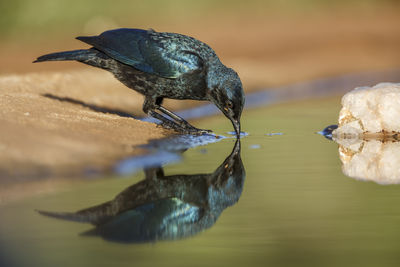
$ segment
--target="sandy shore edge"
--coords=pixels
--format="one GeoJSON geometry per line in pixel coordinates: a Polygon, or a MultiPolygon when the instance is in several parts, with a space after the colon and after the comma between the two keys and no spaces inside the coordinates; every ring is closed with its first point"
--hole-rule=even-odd
{"type": "Polygon", "coordinates": [[[60,173],[78,173],[89,169],[101,171],[109,168],[112,163],[121,158],[146,153],[138,145],[147,143],[149,140],[162,138],[174,133],[158,127],[154,124],[137,120],[135,116],[142,115],[141,110],[142,96],[118,83],[110,74],[96,70],[46,73],[0,76],[0,123],[1,127],[0,136],[0,175],[4,177],[20,177],[40,175],[50,175],[60,173]]]}

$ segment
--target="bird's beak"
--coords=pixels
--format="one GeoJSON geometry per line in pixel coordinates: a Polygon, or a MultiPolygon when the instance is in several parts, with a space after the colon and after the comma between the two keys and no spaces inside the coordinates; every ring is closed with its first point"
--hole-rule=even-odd
{"type": "Polygon", "coordinates": [[[240,139],[240,122],[239,120],[231,119],[231,121],[233,125],[234,129],[236,133],[236,137],[239,139],[240,139]]]}

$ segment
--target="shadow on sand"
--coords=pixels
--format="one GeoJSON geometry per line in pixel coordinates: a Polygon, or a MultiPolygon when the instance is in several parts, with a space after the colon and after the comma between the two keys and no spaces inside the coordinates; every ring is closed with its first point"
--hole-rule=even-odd
{"type": "Polygon", "coordinates": [[[68,97],[64,97],[58,96],[51,94],[47,93],[42,95],[44,97],[63,102],[66,102],[82,106],[90,109],[97,112],[112,114],[118,115],[122,117],[125,117],[138,119],[140,117],[133,116],[133,115],[121,110],[108,108],[86,103],[80,100],[75,99],[68,97]]]}

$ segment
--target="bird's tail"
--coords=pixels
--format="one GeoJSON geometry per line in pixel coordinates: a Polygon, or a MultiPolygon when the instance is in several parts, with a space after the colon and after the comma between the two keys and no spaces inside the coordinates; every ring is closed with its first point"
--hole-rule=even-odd
{"type": "Polygon", "coordinates": [[[72,221],[81,222],[88,223],[86,222],[91,222],[89,218],[87,216],[71,212],[52,212],[48,211],[36,210],[39,214],[49,217],[65,220],[72,221]]]}
{"type": "Polygon", "coordinates": [[[44,55],[37,58],[33,63],[41,62],[46,61],[71,61],[69,60],[83,61],[87,60],[92,56],[96,54],[96,52],[90,49],[81,49],[83,50],[78,50],[59,52],[44,55]]]}
{"type": "Polygon", "coordinates": [[[115,216],[114,211],[112,206],[112,202],[106,202],[101,204],[75,212],[58,212],[39,210],[35,210],[40,214],[49,217],[65,220],[86,223],[90,223],[95,225],[100,224],[115,216]]]}

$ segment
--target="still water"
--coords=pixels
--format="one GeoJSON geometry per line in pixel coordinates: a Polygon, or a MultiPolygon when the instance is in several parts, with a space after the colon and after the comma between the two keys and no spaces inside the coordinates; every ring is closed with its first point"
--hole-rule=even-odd
{"type": "MultiPolygon", "coordinates": [[[[238,145],[233,138],[227,138],[215,143],[189,149],[182,154],[182,161],[164,166],[156,166],[129,176],[87,180],[77,183],[68,184],[51,193],[38,194],[0,205],[0,266],[355,266],[400,266],[400,185],[385,185],[353,179],[343,174],[337,144],[315,133],[328,125],[336,123],[340,105],[339,97],[283,104],[262,108],[246,110],[242,117],[242,129],[249,133],[238,145]],[[49,214],[70,220],[62,220],[40,215],[37,210],[71,213],[49,214]]],[[[212,129],[222,135],[231,130],[230,122],[220,116],[200,120],[195,126],[212,129]]]]}

